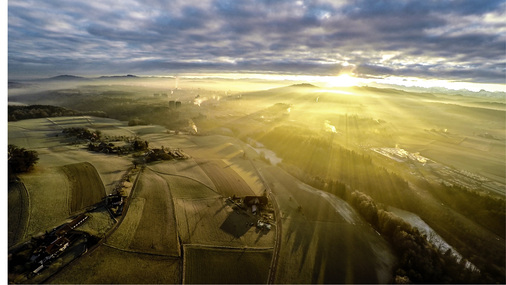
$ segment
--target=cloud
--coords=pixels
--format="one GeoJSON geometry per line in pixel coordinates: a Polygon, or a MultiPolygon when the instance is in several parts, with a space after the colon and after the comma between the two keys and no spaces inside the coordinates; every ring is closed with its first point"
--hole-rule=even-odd
{"type": "Polygon", "coordinates": [[[51,76],[61,73],[88,74],[168,72],[230,72],[237,71],[327,75],[338,74],[345,65],[352,66],[356,74],[366,77],[409,76],[431,78],[447,77],[452,80],[504,83],[504,53],[506,28],[504,22],[506,4],[502,1],[418,1],[414,0],[390,1],[357,0],[343,1],[304,0],[296,1],[281,0],[277,1],[187,0],[164,1],[160,0],[96,1],[85,0],[68,1],[60,0],[34,1],[9,0],[9,77],[29,73],[51,76]]]}

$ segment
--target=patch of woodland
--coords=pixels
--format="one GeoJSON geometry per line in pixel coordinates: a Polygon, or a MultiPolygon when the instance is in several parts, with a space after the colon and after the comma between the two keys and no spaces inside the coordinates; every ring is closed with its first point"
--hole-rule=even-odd
{"type": "Polygon", "coordinates": [[[8,121],[16,121],[28,119],[43,118],[51,117],[74,116],[83,116],[83,115],[99,117],[107,117],[106,113],[99,111],[89,111],[85,112],[72,110],[62,107],[47,105],[40,105],[18,106],[14,106],[8,105],[8,121]]]}
{"type": "Polygon", "coordinates": [[[12,181],[16,179],[16,175],[22,173],[28,172],[33,169],[34,165],[36,164],[39,159],[37,152],[32,150],[28,150],[24,148],[13,145],[8,145],[8,171],[9,181],[12,181]]]}

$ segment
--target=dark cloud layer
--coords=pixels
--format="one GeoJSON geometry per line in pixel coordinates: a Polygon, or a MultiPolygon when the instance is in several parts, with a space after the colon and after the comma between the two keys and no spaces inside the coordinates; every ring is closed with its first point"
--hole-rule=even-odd
{"type": "Polygon", "coordinates": [[[360,0],[338,1],[289,1],[177,0],[173,1],[151,0],[100,0],[73,1],[59,0],[33,1],[9,0],[8,54],[9,76],[48,76],[62,73],[87,74],[139,73],[170,74],[181,72],[232,72],[236,71],[323,75],[338,74],[345,65],[356,74],[365,77],[407,76],[476,82],[505,83],[505,38],[506,26],[504,22],[506,6],[504,1],[473,1],[469,0],[439,1],[398,0],[392,1],[360,0]]]}

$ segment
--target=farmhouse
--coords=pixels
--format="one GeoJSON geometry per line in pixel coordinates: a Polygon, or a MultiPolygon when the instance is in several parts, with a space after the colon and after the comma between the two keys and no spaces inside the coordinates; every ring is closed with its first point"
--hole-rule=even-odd
{"type": "Polygon", "coordinates": [[[73,234],[69,232],[83,223],[90,217],[84,214],[81,214],[70,222],[60,226],[61,227],[56,228],[51,232],[46,234],[39,238],[33,238],[32,242],[38,244],[30,258],[30,262],[38,265],[38,267],[33,270],[32,273],[37,274],[45,268],[50,263],[66,250],[70,245],[73,234]]]}
{"type": "Polygon", "coordinates": [[[251,207],[251,210],[253,214],[256,214],[259,207],[263,207],[267,205],[268,201],[267,197],[265,196],[245,196],[243,200],[243,203],[247,206],[251,207]]]}

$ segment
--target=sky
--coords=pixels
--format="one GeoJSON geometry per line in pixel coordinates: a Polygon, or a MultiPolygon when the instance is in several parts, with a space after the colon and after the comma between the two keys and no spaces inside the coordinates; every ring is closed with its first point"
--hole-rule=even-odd
{"type": "Polygon", "coordinates": [[[8,78],[29,77],[47,77],[63,74],[87,76],[121,74],[156,75],[170,75],[186,73],[246,73],[283,75],[337,76],[345,74],[366,80],[394,80],[419,79],[437,81],[452,81],[506,85],[506,1],[484,0],[425,0],[341,0],[328,1],[322,0],[196,0],[72,0],[8,0],[8,78]]]}

